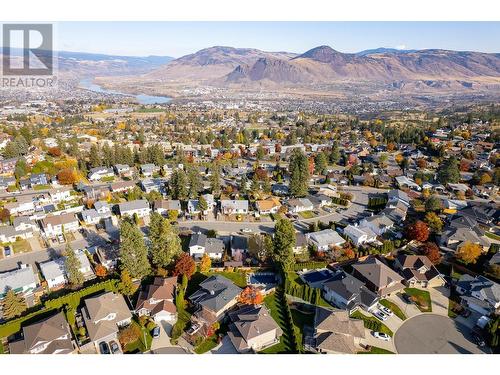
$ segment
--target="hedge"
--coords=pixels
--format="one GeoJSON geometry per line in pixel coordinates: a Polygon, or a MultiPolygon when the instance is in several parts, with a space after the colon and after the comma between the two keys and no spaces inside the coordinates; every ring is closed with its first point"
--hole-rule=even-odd
{"type": "Polygon", "coordinates": [[[320,303],[321,293],[320,289],[312,288],[306,284],[301,285],[287,277],[285,279],[285,290],[284,288],[285,293],[301,299],[312,304],[317,305],[320,303]]]}
{"type": "Polygon", "coordinates": [[[305,269],[316,269],[325,268],[328,264],[327,262],[323,262],[319,261],[316,262],[312,261],[308,261],[310,262],[306,262],[298,263],[294,264],[293,269],[295,271],[299,271],[305,269]]]}
{"type": "Polygon", "coordinates": [[[111,279],[90,286],[57,298],[45,301],[38,310],[28,314],[9,321],[0,325],[0,337],[7,337],[20,331],[23,323],[28,321],[37,316],[44,314],[48,316],[52,313],[59,310],[66,305],[70,308],[66,312],[67,317],[72,320],[74,316],[71,312],[74,312],[79,305],[82,298],[89,295],[102,291],[117,291],[117,280],[111,279]]]}
{"type": "Polygon", "coordinates": [[[343,199],[338,197],[332,197],[332,203],[344,206],[347,206],[349,202],[347,199],[343,199]]]}

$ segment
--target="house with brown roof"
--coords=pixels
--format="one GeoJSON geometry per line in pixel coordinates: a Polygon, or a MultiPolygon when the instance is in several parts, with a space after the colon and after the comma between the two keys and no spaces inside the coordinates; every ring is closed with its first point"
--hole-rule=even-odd
{"type": "Polygon", "coordinates": [[[254,352],[260,351],[278,343],[283,332],[279,326],[274,320],[265,305],[253,306],[255,305],[244,305],[237,310],[229,313],[230,322],[228,336],[236,349],[239,353],[254,352]]]}
{"type": "Polygon", "coordinates": [[[432,287],[442,286],[445,284],[445,280],[440,273],[432,263],[429,258],[423,255],[409,255],[401,254],[395,259],[394,268],[400,272],[404,278],[404,283],[409,286],[417,285],[423,287],[431,286],[432,287]]]}
{"type": "Polygon", "coordinates": [[[363,262],[359,262],[352,265],[353,269],[353,276],[364,282],[367,288],[381,297],[385,297],[386,296],[404,289],[403,281],[403,277],[389,267],[377,258],[370,258],[363,262]]]}
{"type": "Polygon", "coordinates": [[[79,222],[75,214],[71,213],[65,213],[65,214],[49,216],[44,218],[41,222],[44,235],[49,238],[53,238],[65,232],[72,232],[78,230],[79,226],[79,222]]]}
{"type": "Polygon", "coordinates": [[[321,307],[316,307],[314,322],[314,333],[312,337],[305,337],[305,343],[306,349],[320,353],[350,354],[354,354],[362,350],[361,346],[365,337],[364,321],[350,318],[347,310],[333,310],[321,307]]]}
{"type": "Polygon", "coordinates": [[[22,332],[23,339],[9,343],[9,350],[11,354],[69,354],[74,352],[75,348],[72,341],[70,329],[62,311],[57,314],[36,323],[23,327],[22,332]]]}
{"type": "Polygon", "coordinates": [[[255,202],[256,208],[258,212],[260,215],[264,215],[273,213],[273,214],[278,212],[278,211],[281,206],[281,204],[278,198],[274,197],[270,197],[264,200],[258,200],[255,202]]]}
{"type": "Polygon", "coordinates": [[[89,338],[93,341],[96,346],[102,341],[108,342],[112,340],[117,340],[117,335],[120,328],[128,325],[131,321],[132,315],[123,296],[112,292],[108,292],[95,297],[85,299],[85,307],[81,310],[89,338]]]}
{"type": "Polygon", "coordinates": [[[177,320],[177,310],[174,302],[175,294],[175,290],[177,282],[177,277],[171,277],[167,278],[159,277],[155,277],[152,284],[148,285],[139,295],[135,308],[136,313],[140,316],[146,315],[152,317],[157,322],[163,321],[174,322],[177,320]]]}

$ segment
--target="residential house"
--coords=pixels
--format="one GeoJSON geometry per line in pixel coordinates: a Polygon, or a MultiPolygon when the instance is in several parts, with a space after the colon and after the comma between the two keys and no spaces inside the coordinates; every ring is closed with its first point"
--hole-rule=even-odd
{"type": "Polygon", "coordinates": [[[51,189],[49,192],[49,196],[52,203],[57,203],[67,201],[71,199],[72,198],[71,193],[72,190],[68,188],[59,188],[55,189],[51,189]]]}
{"type": "Polygon", "coordinates": [[[136,215],[140,218],[144,217],[149,216],[150,212],[150,208],[149,204],[147,200],[136,200],[132,201],[124,202],[118,204],[119,210],[121,216],[132,216],[136,215]]]}
{"type": "Polygon", "coordinates": [[[432,287],[442,286],[445,284],[445,280],[440,273],[432,263],[427,256],[419,255],[411,255],[401,254],[395,259],[394,268],[400,272],[404,278],[404,283],[409,286],[432,287]]]}
{"type": "Polygon", "coordinates": [[[352,265],[353,271],[353,276],[364,282],[367,288],[382,298],[386,296],[404,289],[403,281],[404,281],[403,277],[376,258],[370,258],[363,262],[359,262],[352,265]]]}
{"type": "Polygon", "coordinates": [[[357,225],[349,225],[344,228],[344,234],[352,241],[355,246],[359,246],[364,244],[373,242],[377,240],[377,235],[368,227],[361,227],[357,225]]]}
{"type": "Polygon", "coordinates": [[[334,247],[339,247],[343,245],[346,241],[335,231],[331,229],[326,229],[317,232],[307,233],[306,236],[309,244],[314,246],[318,251],[326,251],[334,247]]]}
{"type": "Polygon", "coordinates": [[[367,288],[364,283],[353,276],[343,271],[337,271],[334,276],[324,283],[322,287],[324,299],[339,309],[346,309],[350,314],[360,307],[367,311],[373,310],[376,306],[379,300],[379,296],[367,288]]]}
{"type": "Polygon", "coordinates": [[[281,204],[278,198],[274,197],[270,197],[264,200],[256,200],[255,204],[257,211],[260,215],[274,214],[278,212],[278,211],[281,206],[281,204]]]}
{"type": "Polygon", "coordinates": [[[306,348],[313,351],[320,353],[351,354],[355,354],[360,351],[362,343],[365,338],[365,330],[363,320],[354,319],[350,318],[347,310],[332,310],[320,307],[316,307],[314,322],[314,331],[313,336],[306,339],[306,348]]]}
{"type": "Polygon", "coordinates": [[[109,178],[114,177],[114,172],[112,168],[104,167],[97,167],[89,169],[88,178],[91,181],[98,181],[102,179],[103,178],[109,178]]]}
{"type": "MultiPolygon", "coordinates": [[[[68,281],[68,276],[65,263],[66,257],[59,257],[59,258],[40,263],[39,267],[49,289],[57,288],[66,285],[68,281]]],[[[95,277],[95,276],[87,256],[83,251],[79,250],[75,252],[75,253],[80,265],[79,269],[80,273],[84,276],[85,280],[89,280],[95,277]]]]}
{"type": "Polygon", "coordinates": [[[85,304],[82,310],[82,315],[87,329],[87,333],[90,339],[95,345],[97,349],[99,343],[103,341],[108,342],[112,340],[118,341],[118,333],[120,328],[129,325],[132,319],[132,315],[123,296],[112,292],[108,292],[98,296],[86,298],[84,302],[85,304]]]}
{"type": "Polygon", "coordinates": [[[215,259],[222,259],[223,255],[225,251],[225,246],[223,241],[219,239],[215,238],[208,238],[205,234],[201,233],[196,233],[191,236],[190,241],[188,246],[189,248],[190,255],[196,259],[201,259],[204,253],[208,254],[210,258],[215,259]]]}
{"type": "Polygon", "coordinates": [[[110,184],[110,189],[112,193],[120,193],[128,191],[133,189],[137,186],[136,185],[133,181],[118,181],[120,182],[115,182],[110,184]]]}
{"type": "Polygon", "coordinates": [[[308,250],[307,237],[301,232],[296,232],[295,237],[296,238],[295,245],[293,248],[293,253],[296,254],[301,254],[307,251],[308,250]]]}
{"type": "Polygon", "coordinates": [[[28,295],[39,286],[38,278],[33,269],[31,265],[21,264],[20,268],[6,272],[0,273],[0,300],[4,298],[8,290],[12,290],[16,293],[20,293],[26,295],[28,295]]]}
{"type": "Polygon", "coordinates": [[[177,309],[174,303],[175,295],[175,291],[177,283],[177,277],[168,277],[170,278],[155,277],[152,284],[147,285],[145,289],[139,295],[135,308],[135,312],[140,316],[146,315],[152,317],[157,322],[166,321],[174,324],[177,319],[177,309]]]}
{"type": "Polygon", "coordinates": [[[365,228],[369,229],[378,236],[382,236],[386,232],[394,227],[394,222],[390,218],[382,214],[378,214],[380,215],[376,215],[369,217],[365,218],[361,221],[359,226],[365,228]]]}
{"type": "Polygon", "coordinates": [[[75,214],[71,213],[65,213],[67,214],[55,215],[46,217],[41,220],[41,224],[44,235],[49,238],[53,238],[65,232],[73,232],[79,229],[79,222],[75,214]]]}
{"type": "Polygon", "coordinates": [[[9,343],[9,350],[11,354],[68,354],[73,353],[75,349],[73,345],[71,331],[62,311],[36,323],[22,327],[22,339],[9,343]]]}
{"type": "Polygon", "coordinates": [[[152,177],[155,173],[159,172],[160,169],[161,168],[153,164],[143,164],[140,166],[140,170],[143,176],[146,177],[152,177]]]}
{"type": "Polygon", "coordinates": [[[456,290],[460,295],[462,304],[472,310],[484,315],[489,315],[493,313],[499,314],[500,310],[500,284],[497,283],[481,275],[474,277],[464,273],[456,284],[456,290]]]}
{"type": "Polygon", "coordinates": [[[296,213],[307,211],[311,211],[315,208],[313,204],[309,199],[305,198],[299,198],[297,199],[292,199],[288,200],[286,204],[287,204],[289,212],[296,213]]]}
{"type": "Polygon", "coordinates": [[[243,255],[247,253],[248,251],[248,237],[239,235],[232,235],[230,240],[230,244],[231,254],[234,260],[241,260],[243,255]]]}
{"type": "Polygon", "coordinates": [[[168,211],[175,211],[179,214],[182,212],[180,200],[158,200],[153,202],[153,210],[158,213],[164,215],[168,214],[168,211]]]}
{"type": "Polygon", "coordinates": [[[249,208],[247,200],[221,200],[220,202],[221,208],[221,212],[226,215],[233,215],[231,214],[240,215],[245,215],[249,213],[248,208],[249,208]]]}
{"type": "Polygon", "coordinates": [[[116,164],[114,167],[114,169],[117,175],[123,177],[127,177],[131,176],[132,172],[132,171],[129,165],[123,164],[116,164]]]}
{"type": "Polygon", "coordinates": [[[283,332],[279,325],[275,322],[266,306],[264,305],[257,306],[251,305],[244,305],[237,310],[229,313],[229,318],[231,322],[229,326],[228,336],[236,350],[240,353],[257,352],[278,343],[283,332]]]}

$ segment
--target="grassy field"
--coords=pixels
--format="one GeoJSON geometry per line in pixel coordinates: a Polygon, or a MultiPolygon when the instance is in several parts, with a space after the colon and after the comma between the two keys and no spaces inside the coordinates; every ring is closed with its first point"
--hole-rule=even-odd
{"type": "Polygon", "coordinates": [[[397,316],[402,320],[406,320],[407,318],[403,311],[401,310],[399,306],[392,302],[386,299],[382,299],[381,301],[380,299],[380,304],[388,308],[393,311],[396,316],[397,316]]]}
{"type": "Polygon", "coordinates": [[[206,353],[207,352],[215,348],[218,344],[217,339],[217,335],[212,335],[212,336],[205,339],[197,346],[194,349],[195,353],[200,354],[206,353]]]}
{"type": "Polygon", "coordinates": [[[312,211],[302,211],[304,212],[300,212],[299,215],[304,219],[310,219],[316,216],[314,214],[312,211]]]}
{"type": "Polygon", "coordinates": [[[417,307],[420,311],[425,312],[432,312],[432,308],[430,295],[428,291],[426,291],[414,288],[405,288],[404,290],[411,298],[415,303],[417,307]]]}
{"type": "MultiPolygon", "coordinates": [[[[275,292],[265,297],[264,302],[266,306],[269,310],[272,317],[278,324],[284,332],[287,332],[287,328],[285,324],[284,316],[280,309],[275,297],[275,292]]],[[[280,342],[260,352],[264,354],[270,354],[285,353],[289,352],[289,339],[285,333],[280,337],[280,342]]]]}
{"type": "Polygon", "coordinates": [[[486,237],[488,237],[494,240],[500,241],[500,236],[497,235],[493,233],[489,232],[486,231],[485,233],[486,237]]]}
{"type": "Polygon", "coordinates": [[[12,249],[14,253],[26,253],[31,251],[32,250],[30,245],[28,241],[23,239],[23,240],[16,241],[12,243],[12,249]]]}
{"type": "Polygon", "coordinates": [[[150,349],[152,341],[152,337],[150,332],[145,327],[141,327],[136,321],[132,321],[131,325],[132,324],[139,326],[141,331],[141,334],[138,340],[125,346],[124,353],[131,353],[144,352],[150,349]]]}
{"type": "Polygon", "coordinates": [[[389,336],[393,336],[393,332],[385,325],[376,318],[367,316],[358,311],[355,311],[351,316],[352,318],[359,319],[363,320],[365,327],[366,328],[388,334],[389,336]]]}
{"type": "Polygon", "coordinates": [[[232,281],[238,286],[242,288],[243,288],[247,285],[246,278],[246,273],[242,272],[208,272],[204,274],[208,277],[214,275],[218,275],[223,276],[232,281]]]}

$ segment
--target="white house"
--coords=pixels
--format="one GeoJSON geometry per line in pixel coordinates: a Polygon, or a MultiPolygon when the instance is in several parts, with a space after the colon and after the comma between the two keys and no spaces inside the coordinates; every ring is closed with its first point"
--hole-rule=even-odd
{"type": "Polygon", "coordinates": [[[71,199],[71,190],[67,188],[60,188],[58,189],[50,190],[49,193],[50,198],[53,203],[56,203],[69,200],[71,199]]]}
{"type": "Polygon", "coordinates": [[[368,228],[374,233],[379,236],[383,235],[386,231],[394,227],[394,222],[386,216],[382,214],[378,214],[380,215],[375,215],[364,219],[360,222],[360,226],[368,228]]]}
{"type": "MultiPolygon", "coordinates": [[[[44,278],[47,282],[47,286],[51,289],[65,285],[67,282],[67,271],[65,265],[65,257],[61,257],[54,260],[51,260],[46,262],[40,263],[40,269],[44,278]]],[[[85,279],[88,280],[94,276],[90,263],[87,257],[83,251],[76,251],[75,253],[80,263],[79,271],[84,275],[85,279]]]]}
{"type": "Polygon", "coordinates": [[[31,265],[21,264],[19,269],[14,270],[2,273],[0,273],[0,300],[4,298],[5,295],[8,290],[12,290],[16,293],[28,294],[38,287],[38,279],[31,265]]]}
{"type": "Polygon", "coordinates": [[[228,214],[226,215],[235,214],[248,214],[248,201],[246,200],[222,200],[220,201],[221,205],[221,210],[223,214],[228,214]]]}
{"type": "Polygon", "coordinates": [[[320,251],[325,251],[332,247],[338,247],[342,245],[346,242],[337,232],[331,229],[326,229],[321,231],[309,233],[306,236],[308,243],[316,247],[320,251]]]}
{"type": "Polygon", "coordinates": [[[52,238],[64,232],[72,232],[78,230],[79,226],[79,222],[74,213],[68,213],[64,214],[45,217],[41,221],[42,228],[44,233],[47,238],[52,238]]]}
{"type": "Polygon", "coordinates": [[[196,233],[191,236],[190,241],[188,247],[189,247],[190,255],[196,259],[200,259],[206,253],[213,259],[222,259],[223,255],[225,251],[225,246],[223,241],[219,239],[213,238],[209,238],[204,234],[200,233],[196,233]]]}
{"type": "Polygon", "coordinates": [[[147,200],[135,200],[133,201],[126,202],[118,204],[119,208],[120,215],[125,216],[132,216],[136,213],[139,218],[149,216],[150,212],[150,208],[149,204],[147,200]]]}
{"type": "Polygon", "coordinates": [[[114,172],[112,168],[102,167],[91,168],[88,174],[88,179],[91,181],[98,181],[104,178],[114,177],[114,172]]]}
{"type": "Polygon", "coordinates": [[[355,246],[359,246],[363,244],[376,241],[377,235],[368,227],[362,227],[358,226],[348,225],[344,230],[344,234],[349,237],[355,246]]]}
{"type": "Polygon", "coordinates": [[[292,199],[288,200],[287,204],[289,211],[293,213],[297,213],[307,211],[311,211],[315,208],[313,204],[309,199],[305,198],[299,198],[297,199],[292,199]]]}

